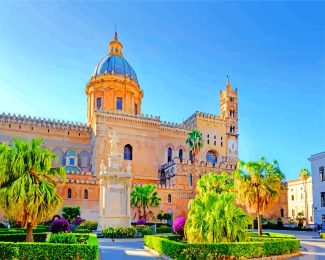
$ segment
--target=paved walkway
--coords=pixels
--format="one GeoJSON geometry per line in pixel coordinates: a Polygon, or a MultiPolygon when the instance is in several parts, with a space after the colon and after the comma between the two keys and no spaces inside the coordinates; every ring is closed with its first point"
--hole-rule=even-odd
{"type": "Polygon", "coordinates": [[[280,233],[289,234],[295,235],[301,242],[301,248],[302,256],[293,258],[291,259],[300,260],[311,260],[315,259],[320,260],[322,259],[325,260],[325,240],[320,238],[318,233],[316,232],[297,231],[277,230],[263,230],[266,232],[268,231],[280,233]]]}
{"type": "Polygon", "coordinates": [[[147,251],[144,250],[144,246],[143,239],[117,239],[113,243],[111,239],[101,238],[99,241],[99,248],[100,250],[99,255],[101,260],[116,260],[133,259],[137,260],[144,259],[148,260],[151,259],[160,259],[152,255],[147,251]]]}

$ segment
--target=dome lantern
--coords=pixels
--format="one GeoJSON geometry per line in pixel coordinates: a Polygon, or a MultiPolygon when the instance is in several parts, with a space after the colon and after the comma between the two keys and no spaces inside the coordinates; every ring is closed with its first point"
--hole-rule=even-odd
{"type": "Polygon", "coordinates": [[[116,55],[121,57],[123,56],[122,54],[122,50],[123,46],[119,40],[118,39],[118,35],[116,31],[115,30],[114,39],[114,40],[109,43],[109,55],[116,55]]]}

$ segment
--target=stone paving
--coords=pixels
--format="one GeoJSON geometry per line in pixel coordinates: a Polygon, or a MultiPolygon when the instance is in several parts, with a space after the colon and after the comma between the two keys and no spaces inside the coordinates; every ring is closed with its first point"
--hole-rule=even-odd
{"type": "Polygon", "coordinates": [[[144,246],[143,239],[117,239],[113,243],[111,239],[107,239],[101,238],[99,241],[99,247],[100,251],[99,255],[101,260],[107,260],[105,259],[116,260],[133,259],[137,260],[144,259],[148,260],[151,259],[159,259],[159,258],[149,253],[148,251],[144,250],[144,246]]]}

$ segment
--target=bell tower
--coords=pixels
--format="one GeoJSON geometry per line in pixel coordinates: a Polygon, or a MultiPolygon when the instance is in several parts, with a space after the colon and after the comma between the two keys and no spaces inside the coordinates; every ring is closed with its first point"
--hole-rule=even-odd
{"type": "Polygon", "coordinates": [[[238,94],[237,89],[234,90],[231,86],[230,81],[228,75],[227,77],[226,89],[220,92],[220,118],[225,121],[227,140],[226,139],[227,145],[227,156],[231,157],[238,158],[238,101],[238,94]]]}
{"type": "Polygon", "coordinates": [[[226,133],[234,134],[238,134],[238,93],[236,88],[235,90],[231,87],[230,82],[228,75],[227,78],[226,89],[220,92],[220,115],[221,119],[225,120],[228,128],[226,133]]]}

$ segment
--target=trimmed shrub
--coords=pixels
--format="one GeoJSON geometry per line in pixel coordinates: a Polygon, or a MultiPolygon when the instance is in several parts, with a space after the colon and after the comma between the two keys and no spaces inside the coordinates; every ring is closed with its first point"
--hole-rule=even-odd
{"type": "Polygon", "coordinates": [[[79,228],[79,227],[75,229],[76,230],[72,232],[75,233],[89,233],[92,231],[87,230],[89,229],[83,228],[79,228]]]}
{"type": "Polygon", "coordinates": [[[62,219],[57,219],[53,221],[53,222],[50,226],[50,228],[49,228],[52,233],[66,232],[70,232],[70,223],[65,219],[60,218],[62,219]]]}
{"type": "Polygon", "coordinates": [[[81,213],[80,212],[80,208],[79,206],[75,207],[69,206],[65,206],[64,208],[63,206],[62,212],[63,210],[63,215],[62,213],[63,218],[68,220],[70,224],[71,223],[74,219],[79,217],[81,213]]]}
{"type": "Polygon", "coordinates": [[[124,227],[114,228],[112,227],[105,229],[102,230],[102,233],[105,238],[134,238],[137,231],[136,227],[132,226],[130,227],[124,227]]]}
{"type": "Polygon", "coordinates": [[[137,232],[140,232],[141,233],[141,237],[143,237],[145,235],[152,235],[153,231],[151,228],[145,225],[137,225],[136,228],[137,232]]]}
{"type": "Polygon", "coordinates": [[[183,243],[170,240],[168,236],[163,237],[161,236],[145,236],[144,239],[145,245],[155,250],[172,258],[179,259],[216,259],[233,256],[234,257],[241,257],[252,258],[293,253],[299,252],[300,248],[300,241],[297,239],[277,238],[279,239],[265,239],[264,241],[254,242],[237,242],[219,243],[207,244],[183,243]]]}
{"type": "Polygon", "coordinates": [[[156,232],[157,234],[166,233],[173,233],[173,228],[166,225],[162,225],[159,227],[157,227],[156,232]]]}
{"type": "Polygon", "coordinates": [[[186,218],[185,217],[181,217],[176,219],[173,225],[173,229],[174,233],[175,233],[181,236],[182,237],[184,237],[184,227],[186,222],[186,218]]]}
{"type": "Polygon", "coordinates": [[[67,233],[55,233],[57,234],[52,234],[48,240],[49,243],[54,243],[71,244],[77,244],[78,242],[77,238],[75,234],[67,233]]]}
{"type": "Polygon", "coordinates": [[[17,247],[12,246],[8,246],[9,244],[13,244],[11,243],[0,242],[0,259],[17,259],[19,255],[19,252],[17,247]]]}
{"type": "MultiPolygon", "coordinates": [[[[26,233],[12,233],[10,234],[0,234],[0,241],[5,242],[25,242],[26,240],[26,233]]],[[[34,242],[45,242],[47,237],[47,233],[33,233],[34,242]]]]}
{"type": "Polygon", "coordinates": [[[22,243],[0,242],[0,259],[19,259],[23,260],[38,259],[46,259],[57,260],[66,259],[93,260],[98,259],[98,241],[96,235],[91,234],[86,236],[88,237],[87,244],[74,244],[40,243],[28,243],[26,242],[22,243]]]}
{"type": "Polygon", "coordinates": [[[81,228],[86,228],[90,231],[95,230],[97,229],[98,223],[97,221],[86,221],[82,222],[79,226],[81,228]]]}

